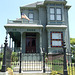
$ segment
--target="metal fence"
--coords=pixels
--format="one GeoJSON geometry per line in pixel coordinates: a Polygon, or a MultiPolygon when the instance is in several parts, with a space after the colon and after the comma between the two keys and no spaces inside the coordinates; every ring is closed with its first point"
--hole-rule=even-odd
{"type": "Polygon", "coordinates": [[[42,55],[37,53],[26,53],[28,54],[22,53],[22,58],[21,62],[22,66],[21,68],[23,69],[21,70],[25,72],[26,71],[42,71],[43,65],[42,55]]]}
{"type": "MultiPolygon", "coordinates": [[[[41,54],[37,53],[29,53],[25,54],[27,53],[22,53],[21,60],[21,71],[25,72],[30,71],[39,71],[43,72],[45,68],[45,72],[50,72],[51,74],[52,71],[56,71],[61,74],[63,74],[64,65],[63,61],[64,63],[64,57],[63,59],[64,55],[62,54],[51,54],[53,55],[49,54],[50,55],[46,56],[45,53],[41,54]],[[44,61],[45,58],[45,63],[44,61]]],[[[67,67],[68,75],[75,75],[75,53],[67,52],[66,53],[67,56],[66,57],[67,61],[66,59],[67,67]]],[[[6,63],[10,63],[9,62],[11,63],[11,68],[12,68],[14,72],[19,72],[20,68],[20,53],[14,52],[12,52],[11,57],[11,61],[7,61],[6,59],[6,63]]],[[[4,48],[1,48],[2,50],[0,54],[0,57],[4,58],[1,56],[3,56],[3,52],[4,48]]],[[[0,59],[0,70],[2,66],[2,59],[0,59]]]]}

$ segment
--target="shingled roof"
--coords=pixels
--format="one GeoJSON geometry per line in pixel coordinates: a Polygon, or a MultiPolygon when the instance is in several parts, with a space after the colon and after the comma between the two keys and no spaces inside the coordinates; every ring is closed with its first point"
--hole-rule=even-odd
{"type": "Polygon", "coordinates": [[[43,1],[40,1],[38,2],[33,3],[23,6],[20,7],[36,7],[38,5],[43,5],[44,2],[43,1]]]}

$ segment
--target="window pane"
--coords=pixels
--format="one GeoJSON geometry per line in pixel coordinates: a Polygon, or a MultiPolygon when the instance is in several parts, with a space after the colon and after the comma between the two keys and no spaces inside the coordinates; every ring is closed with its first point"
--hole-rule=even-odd
{"type": "Polygon", "coordinates": [[[33,14],[31,13],[29,13],[29,18],[33,18],[33,14]]]}
{"type": "Polygon", "coordinates": [[[54,13],[54,8],[50,8],[50,13],[54,13]]]}
{"type": "Polygon", "coordinates": [[[30,19],[29,23],[33,23],[33,19],[30,19]]]}
{"type": "Polygon", "coordinates": [[[62,46],[61,41],[52,41],[52,46],[62,46]]]}
{"type": "Polygon", "coordinates": [[[50,15],[50,20],[55,20],[55,16],[54,15],[50,15]]]}
{"type": "Polygon", "coordinates": [[[52,33],[52,39],[61,39],[61,33],[52,33]]]}
{"type": "Polygon", "coordinates": [[[61,15],[56,15],[56,20],[61,20],[61,15]]]}
{"type": "Polygon", "coordinates": [[[59,8],[56,9],[57,14],[61,14],[61,9],[59,8]]]}
{"type": "Polygon", "coordinates": [[[27,47],[30,47],[30,39],[27,39],[27,47]]]}
{"type": "Polygon", "coordinates": [[[35,39],[32,39],[32,47],[36,45],[35,43],[35,39]]]}

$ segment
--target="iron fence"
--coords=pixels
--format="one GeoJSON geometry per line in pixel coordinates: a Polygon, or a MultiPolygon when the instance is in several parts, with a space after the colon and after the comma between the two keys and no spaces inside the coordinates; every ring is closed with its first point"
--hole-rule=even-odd
{"type": "Polygon", "coordinates": [[[37,53],[28,53],[26,54],[22,53],[22,57],[21,64],[22,68],[21,66],[22,70],[23,71],[25,72],[26,71],[42,71],[43,67],[43,62],[42,55],[37,53]]]}
{"type": "MultiPolygon", "coordinates": [[[[61,74],[63,74],[64,62],[63,64],[64,60],[64,57],[63,59],[64,55],[59,53],[60,54],[51,54],[53,55],[49,54],[47,58],[46,54],[45,57],[43,60],[43,54],[35,53],[22,53],[21,59],[22,57],[21,62],[21,70],[25,72],[30,71],[39,71],[43,72],[44,64],[45,63],[45,72],[50,72],[51,74],[52,71],[56,71],[61,74]],[[43,62],[43,61],[45,58],[45,62],[43,62]]],[[[66,57],[67,61],[66,59],[67,67],[68,75],[75,75],[75,53],[74,52],[70,53],[72,52],[66,52],[66,57]]],[[[11,57],[11,61],[7,61],[6,59],[6,63],[10,63],[9,62],[11,63],[11,68],[12,68],[14,72],[19,72],[20,66],[20,53],[16,52],[12,52],[11,57]]],[[[1,48],[2,50],[0,54],[0,70],[2,66],[3,52],[4,48],[1,48]]]]}

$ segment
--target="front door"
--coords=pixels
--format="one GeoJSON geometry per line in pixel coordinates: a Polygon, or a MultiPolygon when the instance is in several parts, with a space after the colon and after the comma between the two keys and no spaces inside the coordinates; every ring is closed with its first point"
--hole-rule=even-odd
{"type": "Polygon", "coordinates": [[[26,37],[26,53],[36,53],[36,35],[34,34],[28,34],[27,32],[26,37]]]}

